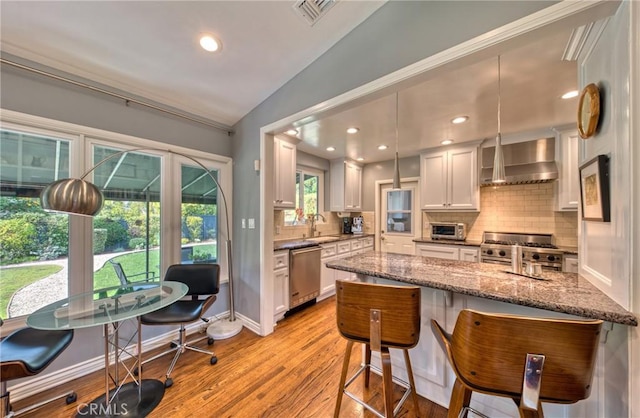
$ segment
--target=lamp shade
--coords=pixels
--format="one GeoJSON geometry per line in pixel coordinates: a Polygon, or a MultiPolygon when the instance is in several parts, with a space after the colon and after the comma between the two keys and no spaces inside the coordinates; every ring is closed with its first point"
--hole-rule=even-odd
{"type": "Polygon", "coordinates": [[[492,183],[504,183],[506,180],[504,161],[502,146],[501,141],[501,135],[499,132],[496,138],[496,142],[494,158],[494,162],[492,176],[492,183]]]}
{"type": "Polygon", "coordinates": [[[54,182],[45,187],[40,196],[41,206],[46,211],[61,212],[89,216],[94,216],[98,214],[102,208],[104,199],[100,190],[93,184],[87,181],[79,179],[68,178],[60,180],[54,182]]]}

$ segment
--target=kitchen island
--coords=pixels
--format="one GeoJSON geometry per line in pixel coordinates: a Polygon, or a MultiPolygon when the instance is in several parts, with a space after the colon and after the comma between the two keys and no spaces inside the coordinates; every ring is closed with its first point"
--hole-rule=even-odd
{"type": "Polygon", "coordinates": [[[564,273],[552,271],[544,271],[541,279],[534,279],[509,273],[504,265],[447,260],[435,258],[370,251],[358,256],[327,263],[327,267],[367,276],[392,280],[456,293],[589,318],[627,325],[638,326],[638,321],[634,314],[624,309],[585,279],[574,273],[564,273]]]}
{"type": "MultiPolygon", "coordinates": [[[[510,274],[505,265],[439,259],[435,258],[368,251],[359,255],[326,263],[328,268],[355,273],[360,281],[387,284],[408,284],[421,286],[421,328],[419,344],[410,351],[417,391],[420,395],[448,408],[454,377],[446,357],[430,329],[430,320],[434,319],[448,331],[452,331],[459,312],[466,308],[489,312],[498,312],[540,317],[593,318],[605,320],[600,346],[619,346],[627,334],[628,326],[638,326],[637,317],[619,305],[585,279],[577,274],[543,271],[542,280],[510,274]]],[[[625,385],[626,377],[616,361],[603,358],[604,350],[599,349],[591,397],[572,405],[544,404],[545,416],[590,417],[604,401],[603,388],[607,385],[625,385]],[[611,374],[621,381],[610,382],[611,374]]],[[[507,399],[474,393],[471,406],[490,416],[517,417],[518,413],[514,403],[507,399]]],[[[402,367],[401,355],[395,359],[392,351],[393,373],[406,381],[406,372],[402,367]]]]}

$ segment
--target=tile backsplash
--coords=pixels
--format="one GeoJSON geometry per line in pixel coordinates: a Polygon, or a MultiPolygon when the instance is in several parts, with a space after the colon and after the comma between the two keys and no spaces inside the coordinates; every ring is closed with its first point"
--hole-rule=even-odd
{"type": "Polygon", "coordinates": [[[483,231],[500,232],[516,232],[553,234],[556,245],[563,247],[577,247],[578,215],[576,211],[570,212],[554,212],[554,196],[553,183],[549,183],[514,185],[494,187],[489,186],[480,188],[481,206],[481,212],[467,213],[449,213],[423,212],[423,237],[429,237],[428,222],[463,222],[467,224],[467,240],[481,241],[483,231]]]}
{"type": "MultiPolygon", "coordinates": [[[[274,239],[279,240],[294,239],[298,238],[309,237],[310,231],[310,226],[308,223],[290,226],[284,224],[284,210],[274,210],[274,239]]],[[[342,218],[337,216],[336,212],[322,212],[321,214],[325,217],[325,221],[316,223],[317,234],[321,236],[342,234],[342,218]]],[[[374,212],[352,212],[351,216],[363,216],[364,228],[364,233],[374,233],[373,224],[374,212]]]]}

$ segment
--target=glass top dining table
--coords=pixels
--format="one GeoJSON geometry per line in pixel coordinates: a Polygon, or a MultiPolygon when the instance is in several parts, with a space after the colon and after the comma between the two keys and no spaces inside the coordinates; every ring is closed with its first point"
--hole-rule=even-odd
{"type": "Polygon", "coordinates": [[[105,391],[103,395],[84,405],[77,413],[76,418],[93,417],[112,417],[125,414],[129,417],[144,417],[159,404],[164,394],[164,384],[156,379],[142,379],[142,345],[140,316],[155,311],[171,304],[183,297],[188,291],[188,286],[184,283],[173,281],[162,282],[142,282],[101,289],[71,296],[48,305],[39,309],[27,317],[27,325],[33,328],[49,330],[77,329],[98,326],[104,326],[103,336],[105,341],[104,366],[105,391]],[[121,324],[135,319],[137,326],[128,339],[119,338],[121,324]],[[134,355],[130,355],[127,346],[135,341],[137,336],[137,347],[134,355]]]}
{"type": "Polygon", "coordinates": [[[90,327],[112,323],[133,318],[154,311],[171,304],[184,296],[189,288],[183,283],[170,281],[160,282],[131,283],[127,285],[95,290],[90,292],[74,295],[43,307],[29,315],[27,319],[27,325],[33,328],[49,330],[76,329],[90,327]]]}

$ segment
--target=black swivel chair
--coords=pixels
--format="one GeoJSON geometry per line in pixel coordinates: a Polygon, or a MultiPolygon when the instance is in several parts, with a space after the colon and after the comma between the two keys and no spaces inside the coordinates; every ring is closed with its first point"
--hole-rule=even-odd
{"type": "MultiPolygon", "coordinates": [[[[195,264],[185,265],[177,264],[169,267],[164,278],[165,281],[178,281],[186,284],[189,289],[186,296],[190,296],[190,299],[183,299],[161,309],[141,316],[141,323],[145,325],[157,325],[180,324],[179,339],[172,343],[172,349],[152,357],[143,362],[146,363],[171,352],[176,351],[173,359],[166,374],[165,387],[169,387],[174,383],[170,376],[180,355],[187,349],[210,355],[210,364],[217,364],[217,358],[214,353],[192,345],[194,341],[187,342],[185,324],[201,319],[206,322],[208,321],[202,317],[204,313],[213,303],[219,290],[220,267],[216,264],[195,264]]],[[[208,338],[209,346],[214,342],[212,338],[208,338]]]]}
{"type": "MultiPolygon", "coordinates": [[[[0,394],[1,398],[0,411],[0,416],[14,416],[38,408],[55,400],[66,397],[66,403],[69,404],[76,401],[77,396],[73,391],[65,393],[15,412],[10,413],[11,407],[9,393],[7,389],[7,381],[30,376],[38,374],[48,367],[67,347],[73,339],[73,330],[54,331],[40,330],[26,327],[16,330],[0,341],[0,394]]],[[[0,326],[3,322],[0,318],[0,326]]]]}

